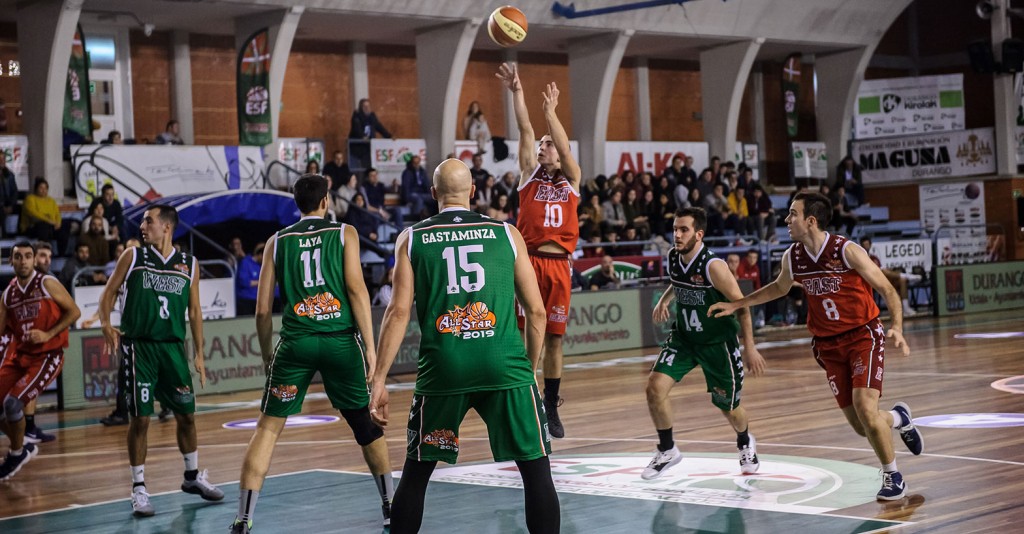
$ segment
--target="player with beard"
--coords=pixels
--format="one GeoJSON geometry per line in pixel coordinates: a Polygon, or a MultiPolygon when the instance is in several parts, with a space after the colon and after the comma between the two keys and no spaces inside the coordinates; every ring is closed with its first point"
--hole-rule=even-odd
{"type": "Polygon", "coordinates": [[[686,208],[676,212],[673,226],[675,246],[669,253],[669,268],[671,288],[663,293],[653,312],[654,322],[664,322],[670,318],[669,304],[675,299],[675,323],[650,374],[646,389],[648,407],[660,440],[654,457],[640,476],[648,481],[659,477],[683,458],[672,437],[672,411],[669,394],[673,386],[697,366],[701,367],[713,404],[720,409],[736,433],[741,471],[745,474],[755,473],[759,467],[754,436],[748,432],[748,415],[740,403],[745,367],[756,377],[765,370],[765,362],[755,346],[750,316],[744,308],[739,317],[708,318],[707,314],[710,304],[742,299],[742,293],[726,262],[714,254],[702,242],[707,226],[706,214],[702,208],[686,208]],[[742,358],[736,332],[743,332],[742,358]]]}

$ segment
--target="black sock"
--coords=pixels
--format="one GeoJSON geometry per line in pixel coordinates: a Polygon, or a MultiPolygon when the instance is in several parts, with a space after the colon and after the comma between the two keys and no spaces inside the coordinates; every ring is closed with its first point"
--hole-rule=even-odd
{"type": "Polygon", "coordinates": [[[436,465],[436,461],[426,462],[406,459],[400,481],[392,502],[391,527],[389,531],[393,534],[418,533],[421,526],[426,488],[432,473],[436,465]]]}
{"type": "Polygon", "coordinates": [[[737,445],[738,449],[742,449],[749,445],[750,439],[748,432],[749,427],[741,432],[737,432],[737,445]]]}
{"type": "Polygon", "coordinates": [[[658,449],[663,452],[669,450],[674,446],[673,431],[672,427],[665,429],[658,429],[657,431],[659,440],[658,449]]]}
{"type": "Polygon", "coordinates": [[[30,430],[35,428],[35,424],[34,415],[27,415],[27,414],[24,416],[25,420],[25,427],[26,431],[30,430]]]}
{"type": "Polygon", "coordinates": [[[544,398],[546,399],[550,398],[554,401],[557,401],[558,397],[559,390],[560,384],[560,378],[555,378],[551,379],[545,378],[544,381],[544,398]]]}
{"type": "Polygon", "coordinates": [[[145,482],[135,482],[137,483],[133,483],[133,489],[140,486],[145,487],[145,482]]]}
{"type": "Polygon", "coordinates": [[[192,481],[196,480],[198,474],[198,470],[188,470],[184,471],[184,477],[186,481],[192,481]]]}
{"type": "Polygon", "coordinates": [[[545,456],[536,460],[524,461],[516,461],[523,483],[525,499],[525,512],[528,531],[532,534],[558,534],[560,527],[560,507],[558,498],[552,479],[549,458],[545,456]]]}

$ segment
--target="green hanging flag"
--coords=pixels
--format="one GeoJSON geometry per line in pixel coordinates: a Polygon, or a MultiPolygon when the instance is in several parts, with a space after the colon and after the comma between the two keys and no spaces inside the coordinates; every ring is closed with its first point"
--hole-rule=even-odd
{"type": "Polygon", "coordinates": [[[245,43],[239,53],[237,72],[237,98],[240,145],[249,145],[264,146],[272,143],[272,122],[270,109],[269,84],[270,55],[268,49],[268,30],[265,28],[253,34],[245,43]]]}
{"type": "Polygon", "coordinates": [[[88,61],[83,34],[80,25],[76,30],[73,41],[65,90],[65,101],[62,125],[64,129],[75,132],[87,139],[91,137],[92,133],[91,101],[89,92],[88,61]]]}
{"type": "Polygon", "coordinates": [[[782,84],[787,132],[789,137],[796,137],[798,130],[798,105],[800,85],[800,71],[801,67],[800,54],[796,53],[790,55],[785,62],[783,71],[782,84]]]}

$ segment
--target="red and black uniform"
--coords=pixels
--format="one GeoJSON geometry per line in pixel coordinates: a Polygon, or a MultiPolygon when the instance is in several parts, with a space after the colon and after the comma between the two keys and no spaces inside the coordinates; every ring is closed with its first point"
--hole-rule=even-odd
{"type": "MultiPolygon", "coordinates": [[[[580,196],[560,170],[551,175],[540,164],[526,183],[519,187],[520,210],[516,225],[523,237],[537,278],[547,317],[546,334],[564,335],[570,307],[572,269],[571,254],[576,248],[579,237],[579,225],[577,212],[580,196]],[[537,248],[548,242],[553,242],[563,249],[564,253],[541,252],[537,248]]],[[[519,327],[525,328],[524,311],[517,306],[519,327]]]]}
{"type": "Polygon", "coordinates": [[[43,281],[48,278],[55,280],[52,276],[33,272],[32,279],[23,287],[14,278],[0,297],[7,310],[6,322],[0,344],[4,345],[3,361],[0,365],[0,398],[12,396],[25,403],[33,399],[58,376],[62,368],[64,348],[68,347],[68,333],[66,329],[44,343],[27,343],[26,338],[30,330],[48,331],[61,320],[62,311],[43,285],[43,281]]]}
{"type": "Polygon", "coordinates": [[[884,352],[885,330],[878,318],[879,310],[873,298],[873,289],[867,281],[846,262],[845,252],[847,247],[857,245],[841,236],[826,233],[821,250],[812,253],[799,243],[792,244],[789,251],[789,265],[795,281],[802,285],[808,301],[808,328],[813,336],[812,347],[817,362],[827,372],[829,384],[841,409],[852,404],[852,388],[870,387],[881,392],[884,369],[884,352]]]}

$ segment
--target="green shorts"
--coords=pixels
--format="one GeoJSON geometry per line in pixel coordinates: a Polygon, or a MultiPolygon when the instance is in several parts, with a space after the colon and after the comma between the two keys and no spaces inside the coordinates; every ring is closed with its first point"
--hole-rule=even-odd
{"type": "Polygon", "coordinates": [[[269,416],[286,417],[299,413],[311,380],[316,372],[320,372],[325,391],[334,408],[340,410],[359,409],[369,405],[369,395],[366,380],[367,370],[362,341],[355,332],[335,335],[314,335],[293,339],[282,339],[276,349],[268,373],[260,410],[269,416]]]}
{"type": "Polygon", "coordinates": [[[419,461],[443,461],[450,464],[456,463],[459,450],[459,427],[469,409],[474,407],[487,426],[492,455],[495,461],[528,461],[550,455],[550,443],[543,403],[536,385],[532,384],[511,389],[438,396],[414,395],[408,425],[407,458],[419,461]]]}
{"type": "Polygon", "coordinates": [[[177,414],[191,414],[195,412],[195,397],[189,362],[185,353],[183,341],[156,341],[122,338],[120,348],[128,375],[128,384],[127,397],[129,412],[133,417],[148,417],[154,413],[153,403],[154,397],[166,408],[177,414]]]}
{"type": "Polygon", "coordinates": [[[678,382],[690,371],[698,365],[702,368],[707,386],[707,391],[711,393],[712,403],[722,410],[731,411],[739,406],[743,381],[743,364],[738,341],[734,338],[723,343],[703,345],[676,341],[674,332],[663,345],[663,349],[653,367],[652,372],[663,373],[678,382]]]}

